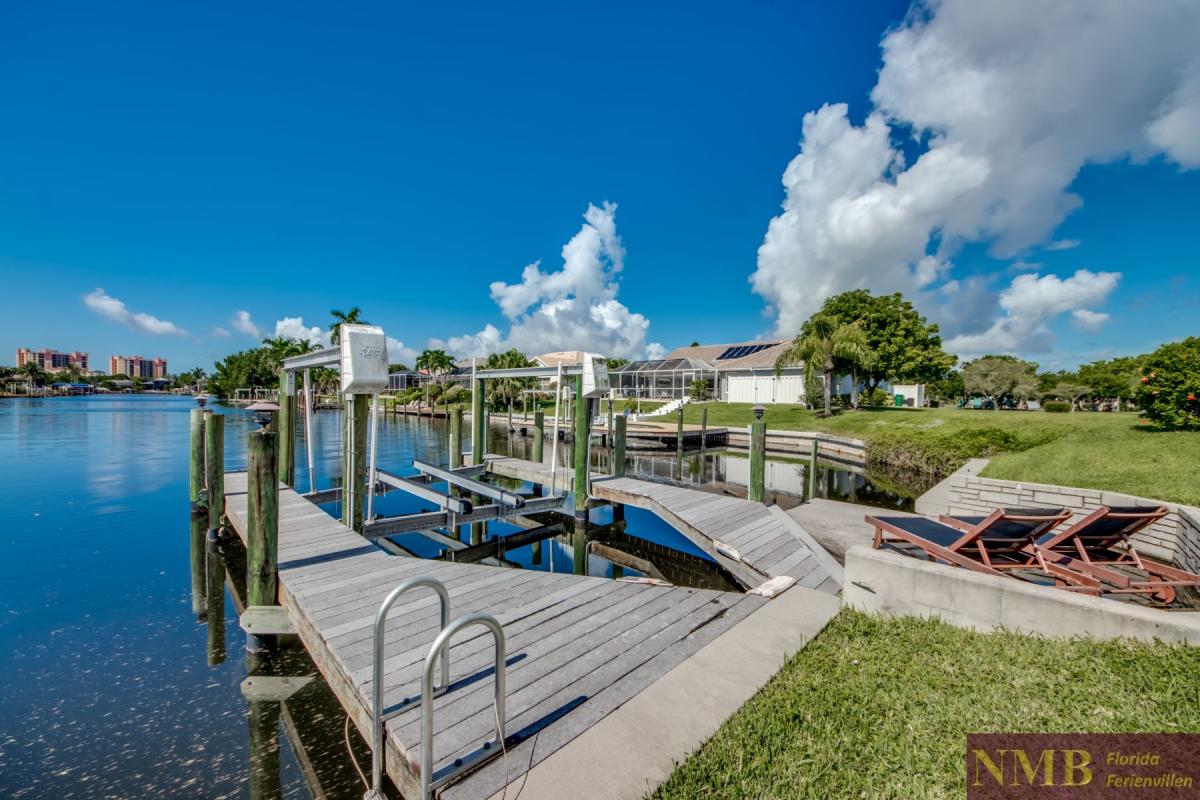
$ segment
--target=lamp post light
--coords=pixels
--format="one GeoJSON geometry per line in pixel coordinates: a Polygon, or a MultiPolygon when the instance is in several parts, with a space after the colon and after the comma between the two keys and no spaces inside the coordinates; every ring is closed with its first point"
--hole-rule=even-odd
{"type": "Polygon", "coordinates": [[[253,416],[254,421],[259,424],[260,429],[265,430],[272,420],[274,414],[279,411],[279,405],[269,402],[261,401],[248,406],[247,409],[253,416]]]}
{"type": "Polygon", "coordinates": [[[760,404],[756,404],[753,408],[753,413],[756,420],[761,420],[764,414],[765,408],[760,404]]]}
{"type": "Polygon", "coordinates": [[[196,395],[195,400],[197,404],[200,409],[204,409],[206,405],[208,400],[208,396],[203,393],[196,395]]]}

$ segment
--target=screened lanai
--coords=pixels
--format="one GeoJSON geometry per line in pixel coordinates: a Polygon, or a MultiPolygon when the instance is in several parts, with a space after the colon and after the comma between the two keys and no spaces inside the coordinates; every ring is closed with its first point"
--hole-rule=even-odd
{"type": "Polygon", "coordinates": [[[636,361],[610,371],[610,381],[615,392],[619,397],[659,400],[667,400],[689,396],[693,382],[700,380],[708,381],[709,393],[716,387],[716,370],[704,360],[689,358],[636,361]]]}

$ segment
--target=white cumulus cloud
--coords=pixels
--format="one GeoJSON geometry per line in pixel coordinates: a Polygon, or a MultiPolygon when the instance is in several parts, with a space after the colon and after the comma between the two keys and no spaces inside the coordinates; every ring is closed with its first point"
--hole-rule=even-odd
{"type": "Polygon", "coordinates": [[[580,230],[562,247],[562,268],[545,273],[537,261],[523,268],[519,283],[492,282],[491,296],[510,323],[507,335],[492,323],[475,333],[430,342],[460,357],[481,356],[514,347],[528,354],[568,350],[588,350],[615,357],[635,358],[644,355],[649,322],[643,314],[635,313],[619,301],[617,275],[623,269],[625,252],[615,224],[616,204],[606,203],[599,207],[589,204],[580,230]]]}
{"type": "Polygon", "coordinates": [[[1001,315],[985,332],[958,336],[946,342],[947,349],[964,356],[981,355],[987,353],[1041,353],[1050,350],[1052,336],[1047,324],[1064,313],[1070,312],[1077,324],[1098,326],[1108,319],[1108,315],[1087,308],[1103,303],[1119,282],[1121,274],[1112,272],[1093,272],[1081,269],[1065,280],[1053,275],[1038,276],[1030,273],[1018,275],[999,297],[1001,315]]]}
{"type": "Polygon", "coordinates": [[[1077,309],[1072,312],[1072,316],[1076,326],[1085,331],[1094,332],[1099,331],[1111,316],[1106,313],[1093,311],[1086,309],[1077,309]]]}
{"type": "Polygon", "coordinates": [[[243,310],[237,310],[231,322],[232,327],[238,331],[256,339],[263,339],[263,334],[260,328],[253,320],[249,311],[243,310]]]}
{"type": "Polygon", "coordinates": [[[326,348],[330,346],[330,332],[319,326],[306,326],[302,316],[295,317],[285,317],[275,322],[274,337],[279,338],[289,338],[309,342],[315,346],[326,348]]]}
{"type": "Polygon", "coordinates": [[[226,329],[220,326],[216,326],[210,330],[210,336],[214,338],[227,338],[231,336],[231,333],[226,329]]]}
{"type": "Polygon", "coordinates": [[[131,312],[122,301],[107,294],[103,288],[97,288],[83,296],[84,304],[93,311],[108,319],[136,330],[156,335],[185,335],[188,333],[173,323],[143,312],[131,312]]]}
{"type": "Polygon", "coordinates": [[[1186,169],[1200,164],[1200,5],[1192,0],[1160,0],[1147,4],[1112,0],[1064,0],[1049,4],[1028,0],[989,4],[966,0],[916,2],[904,22],[882,38],[883,64],[871,96],[873,107],[860,126],[850,121],[845,104],[826,105],[805,115],[800,151],[785,170],[783,211],[769,223],[751,282],[776,318],[776,333],[790,337],[829,295],[855,288],[916,293],[941,302],[929,311],[959,343],[994,334],[1020,345],[1049,343],[1048,317],[1038,318],[1036,336],[1010,327],[1015,312],[1004,303],[1026,291],[1024,279],[1064,281],[1053,276],[1020,275],[998,295],[975,290],[971,314],[949,305],[963,299],[951,260],[965,242],[986,242],[994,256],[1014,259],[1031,247],[1065,250],[1078,242],[1051,239],[1056,228],[1082,202],[1069,188],[1083,165],[1162,157],[1186,169]]]}
{"type": "Polygon", "coordinates": [[[387,348],[387,352],[389,363],[400,363],[412,367],[415,360],[419,354],[415,349],[407,346],[401,341],[392,337],[386,337],[387,348]]]}

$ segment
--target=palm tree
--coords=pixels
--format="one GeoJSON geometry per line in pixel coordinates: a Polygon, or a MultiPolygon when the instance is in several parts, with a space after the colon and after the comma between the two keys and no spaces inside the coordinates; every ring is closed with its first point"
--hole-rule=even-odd
{"type": "Polygon", "coordinates": [[[30,361],[22,365],[16,372],[24,376],[28,387],[28,393],[32,394],[32,391],[35,385],[41,385],[47,379],[47,374],[36,362],[30,361]]]}
{"type": "Polygon", "coordinates": [[[330,311],[333,320],[329,327],[331,343],[335,345],[340,344],[340,326],[343,324],[369,324],[367,321],[361,318],[361,309],[355,305],[346,312],[336,309],[330,311]]]}
{"type": "Polygon", "coordinates": [[[804,363],[805,369],[806,385],[812,386],[819,371],[823,375],[824,416],[830,416],[834,361],[838,359],[860,365],[867,365],[873,358],[867,343],[865,332],[856,324],[843,324],[831,315],[824,312],[819,312],[811,317],[800,334],[784,350],[775,361],[775,372],[777,377],[784,367],[804,363]]]}
{"type": "MultiPolygon", "coordinates": [[[[502,408],[507,404],[509,432],[515,430],[512,421],[513,407],[517,396],[521,395],[531,382],[529,378],[502,378],[488,381],[490,398],[496,406],[502,408]]],[[[531,362],[517,349],[513,348],[503,353],[489,355],[484,365],[486,369],[513,369],[531,366],[531,362]]]]}

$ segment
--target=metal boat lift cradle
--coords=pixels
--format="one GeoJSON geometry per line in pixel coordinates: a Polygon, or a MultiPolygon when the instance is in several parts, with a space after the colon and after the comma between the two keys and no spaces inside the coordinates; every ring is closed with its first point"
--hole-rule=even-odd
{"type": "Polygon", "coordinates": [[[438,595],[440,617],[439,632],[424,661],[421,685],[421,739],[420,800],[430,800],[434,788],[444,785],[496,753],[495,746],[502,750],[505,736],[506,643],[502,625],[492,616],[484,613],[469,613],[449,622],[450,602],[446,587],[434,577],[422,576],[404,581],[389,593],[378,609],[374,622],[372,696],[372,785],[363,800],[385,800],[382,785],[386,741],[385,722],[408,708],[409,699],[389,714],[383,711],[383,684],[386,623],[390,609],[401,596],[412,589],[430,588],[438,595]],[[449,662],[450,642],[456,633],[469,626],[483,626],[491,632],[494,643],[494,702],[496,725],[496,739],[436,775],[433,774],[433,698],[450,691],[449,662]],[[435,687],[432,676],[440,656],[442,681],[435,687]]]}

